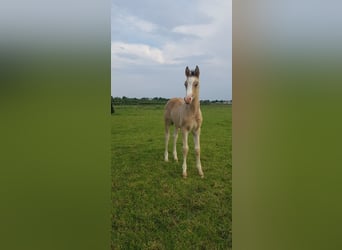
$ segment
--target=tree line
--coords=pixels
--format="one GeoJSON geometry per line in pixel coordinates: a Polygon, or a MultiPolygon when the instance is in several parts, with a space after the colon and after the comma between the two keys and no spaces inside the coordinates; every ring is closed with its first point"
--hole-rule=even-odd
{"type": "MultiPolygon", "coordinates": [[[[160,97],[149,98],[145,97],[141,98],[130,98],[125,96],[121,97],[115,97],[111,96],[111,102],[112,106],[121,105],[165,105],[169,99],[160,97]]],[[[207,105],[215,103],[216,104],[232,104],[232,100],[200,100],[200,104],[207,105]]],[[[112,109],[114,108],[113,106],[112,109]]]]}
{"type": "Polygon", "coordinates": [[[138,105],[157,104],[167,104],[165,103],[169,100],[168,99],[160,97],[149,98],[145,97],[141,98],[131,98],[124,96],[122,97],[112,97],[112,101],[113,105],[138,105]]]}

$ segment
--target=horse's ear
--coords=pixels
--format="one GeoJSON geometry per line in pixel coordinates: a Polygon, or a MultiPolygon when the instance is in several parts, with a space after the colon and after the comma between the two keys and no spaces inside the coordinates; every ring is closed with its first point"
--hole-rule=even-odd
{"type": "Polygon", "coordinates": [[[188,77],[190,74],[191,73],[188,67],[188,65],[185,70],[185,75],[188,77]]]}
{"type": "Polygon", "coordinates": [[[196,65],[195,72],[195,76],[199,77],[200,73],[199,67],[196,65]]]}

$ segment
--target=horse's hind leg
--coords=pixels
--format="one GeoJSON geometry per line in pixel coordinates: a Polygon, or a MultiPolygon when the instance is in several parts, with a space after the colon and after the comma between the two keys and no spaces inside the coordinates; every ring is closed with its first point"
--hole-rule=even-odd
{"type": "Polygon", "coordinates": [[[179,129],[175,127],[175,128],[173,136],[173,154],[174,160],[178,162],[177,151],[176,147],[178,136],[179,129]]]}
{"type": "Polygon", "coordinates": [[[168,161],[168,150],[169,134],[170,125],[166,120],[165,123],[165,148],[164,159],[167,163],[168,161]]]}

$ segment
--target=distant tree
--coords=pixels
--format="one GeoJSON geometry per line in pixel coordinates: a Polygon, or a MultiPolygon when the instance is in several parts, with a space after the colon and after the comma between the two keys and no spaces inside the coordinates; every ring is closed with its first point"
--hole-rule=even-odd
{"type": "Polygon", "coordinates": [[[111,114],[115,113],[114,104],[114,99],[111,95],[111,114]]]}
{"type": "Polygon", "coordinates": [[[210,100],[201,100],[200,103],[204,105],[209,105],[210,104],[210,100]]]}

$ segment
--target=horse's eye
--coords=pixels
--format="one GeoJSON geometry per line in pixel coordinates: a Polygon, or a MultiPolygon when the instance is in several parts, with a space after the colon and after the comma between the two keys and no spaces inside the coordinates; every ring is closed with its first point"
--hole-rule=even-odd
{"type": "Polygon", "coordinates": [[[195,83],[194,86],[197,87],[198,85],[198,83],[195,83]]]}

